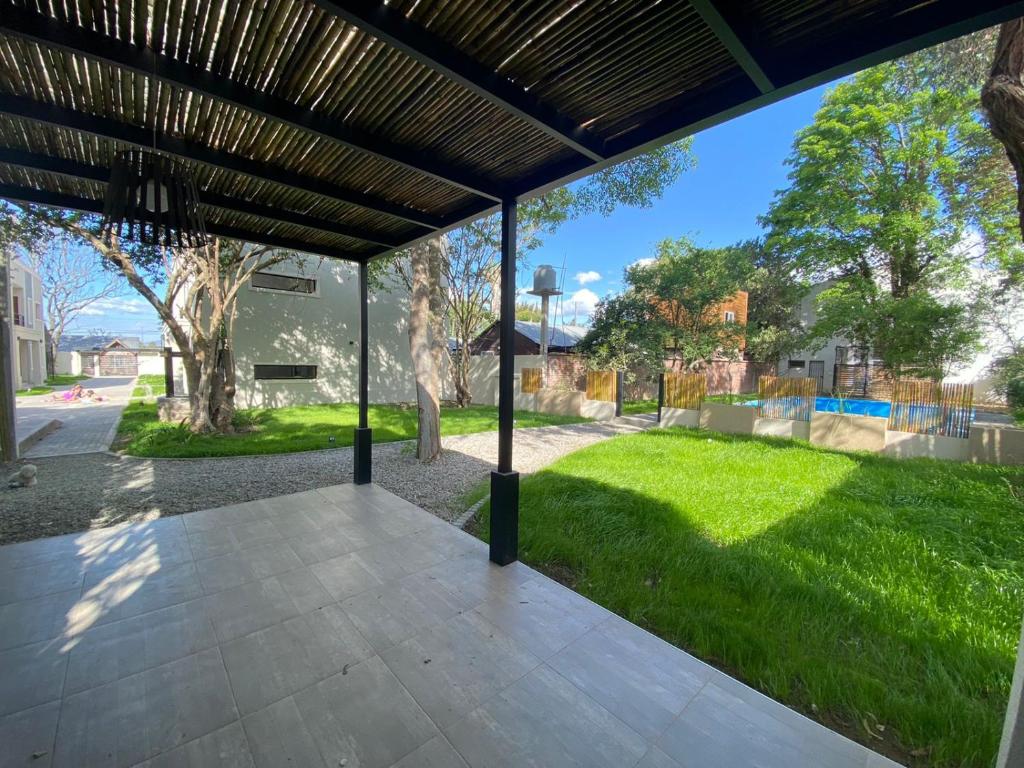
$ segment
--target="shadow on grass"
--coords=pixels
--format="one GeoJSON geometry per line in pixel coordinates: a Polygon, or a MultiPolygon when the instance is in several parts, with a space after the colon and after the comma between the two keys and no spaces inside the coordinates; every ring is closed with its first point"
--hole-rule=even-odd
{"type": "Polygon", "coordinates": [[[790,441],[659,430],[587,448],[522,481],[519,537],[523,559],[599,603],[793,707],[876,750],[913,765],[988,766],[996,752],[1010,685],[1024,595],[1024,507],[1011,491],[1024,477],[1024,470],[919,460],[904,461],[819,450],[790,441]]]}

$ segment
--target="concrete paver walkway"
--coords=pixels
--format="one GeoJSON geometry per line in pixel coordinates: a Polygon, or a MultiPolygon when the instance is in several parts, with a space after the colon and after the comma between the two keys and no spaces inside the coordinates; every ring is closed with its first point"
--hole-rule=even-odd
{"type": "Polygon", "coordinates": [[[381,488],[347,484],[164,519],[5,546],[0,556],[0,764],[44,766],[232,766],[328,768],[574,766],[593,768],[741,768],[894,768],[894,763],[775,702],[519,562],[500,569],[487,561],[487,545],[381,488]]]}
{"type": "Polygon", "coordinates": [[[106,451],[113,441],[122,410],[129,400],[135,379],[126,377],[105,377],[89,379],[81,382],[84,389],[91,389],[104,398],[103,402],[83,403],[55,402],[50,395],[21,398],[17,401],[16,428],[18,437],[21,441],[40,426],[52,420],[61,421],[61,427],[30,448],[22,458],[36,458],[106,451]]]}

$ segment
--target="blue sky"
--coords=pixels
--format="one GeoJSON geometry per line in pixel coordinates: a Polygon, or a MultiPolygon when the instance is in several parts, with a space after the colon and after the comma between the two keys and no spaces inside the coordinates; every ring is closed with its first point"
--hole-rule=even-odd
{"type": "MultiPolygon", "coordinates": [[[[811,122],[826,87],[820,87],[697,134],[693,144],[698,166],[681,177],[651,209],[620,208],[608,217],[595,215],[566,223],[528,258],[533,266],[548,263],[560,270],[565,263],[563,322],[573,321],[572,297],[576,296],[576,320],[583,322],[595,298],[619,291],[624,266],[653,254],[657,241],[688,235],[702,246],[722,246],[760,234],[756,217],[765,212],[775,191],[787,185],[784,161],[789,154],[795,132],[811,122]]],[[[98,330],[127,335],[145,334],[147,340],[159,338],[160,325],[154,312],[140,297],[128,291],[123,297],[106,300],[92,308],[75,323],[74,333],[98,330]]],[[[532,284],[532,270],[523,269],[517,282],[523,288],[532,284]]]]}
{"type": "MultiPolygon", "coordinates": [[[[811,123],[827,85],[803,93],[697,134],[693,145],[697,167],[681,176],[651,209],[620,208],[608,217],[594,215],[566,223],[529,257],[531,265],[550,264],[560,271],[565,263],[563,314],[565,323],[573,320],[573,295],[576,299],[576,318],[581,322],[592,299],[620,291],[623,268],[639,259],[652,256],[659,240],[687,235],[703,246],[719,247],[762,234],[756,218],[766,211],[775,191],[787,185],[785,160],[789,155],[796,131],[811,123]]],[[[517,284],[528,287],[532,282],[532,272],[523,269],[517,284]]]]}

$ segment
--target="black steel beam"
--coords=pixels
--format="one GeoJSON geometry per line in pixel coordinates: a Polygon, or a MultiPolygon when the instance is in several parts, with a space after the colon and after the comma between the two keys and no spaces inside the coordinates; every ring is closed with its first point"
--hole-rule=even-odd
{"type": "Polygon", "coordinates": [[[341,121],[310,110],[289,101],[218,76],[201,67],[182,62],[154,51],[16,7],[5,0],[0,3],[0,28],[3,32],[53,48],[60,49],[162,81],[173,86],[200,93],[338,143],[355,150],[401,166],[477,195],[497,201],[501,196],[500,184],[438,159],[436,154],[391,142],[379,136],[344,125],[341,121]]]}
{"type": "Polygon", "coordinates": [[[746,43],[740,39],[735,30],[726,20],[718,9],[714,0],[689,0],[691,5],[760,91],[766,93],[774,90],[775,86],[763,70],[757,60],[751,53],[746,43]]]}
{"type": "Polygon", "coordinates": [[[139,126],[35,101],[24,97],[0,93],[0,113],[59,127],[80,131],[102,138],[145,149],[151,149],[186,160],[237,173],[259,181],[270,182],[364,208],[434,229],[445,226],[444,219],[406,206],[395,204],[367,194],[347,189],[326,181],[296,173],[282,168],[221,150],[190,142],[139,126]]]}
{"type": "Polygon", "coordinates": [[[593,161],[603,160],[606,155],[603,140],[551,106],[543,102],[506,77],[490,69],[422,26],[410,20],[401,12],[381,3],[370,0],[312,0],[322,9],[358,27],[427,67],[466,88],[485,100],[535,127],[593,161]]]}
{"type": "Polygon", "coordinates": [[[359,265],[358,281],[359,303],[358,348],[359,365],[358,374],[358,426],[355,430],[354,439],[354,484],[366,484],[371,482],[372,474],[372,431],[368,425],[368,288],[368,265],[364,262],[359,265]]]}
{"type": "Polygon", "coordinates": [[[512,469],[514,400],[515,333],[517,204],[515,200],[504,200],[502,204],[500,273],[499,353],[498,448],[497,470],[491,476],[490,560],[503,566],[518,559],[518,499],[519,477],[512,469]]]}
{"type": "MultiPolygon", "coordinates": [[[[295,225],[391,248],[400,246],[401,242],[392,235],[362,228],[348,226],[317,217],[201,189],[198,197],[203,205],[248,215],[252,215],[282,223],[295,225]]],[[[107,184],[111,170],[56,157],[32,153],[17,149],[0,147],[0,163],[29,170],[48,173],[75,180],[83,180],[107,184]]],[[[429,235],[433,230],[421,228],[415,236],[429,235]]]]}
{"type": "MultiPolygon", "coordinates": [[[[367,257],[362,254],[355,254],[311,243],[264,233],[255,232],[232,226],[207,222],[206,229],[209,234],[224,238],[233,239],[355,262],[364,262],[367,257]]],[[[0,198],[19,203],[45,206],[99,215],[103,214],[103,202],[66,194],[7,184],[0,184],[0,198]]]]}

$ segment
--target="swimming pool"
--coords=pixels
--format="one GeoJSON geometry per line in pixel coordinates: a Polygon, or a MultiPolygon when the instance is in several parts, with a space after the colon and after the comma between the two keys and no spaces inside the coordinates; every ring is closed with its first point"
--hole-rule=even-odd
{"type": "MultiPolygon", "coordinates": [[[[841,413],[888,418],[890,414],[891,402],[855,399],[843,399],[831,397],[816,397],[815,402],[815,411],[841,413]]],[[[758,400],[750,400],[743,404],[748,406],[757,407],[758,400]]]]}

